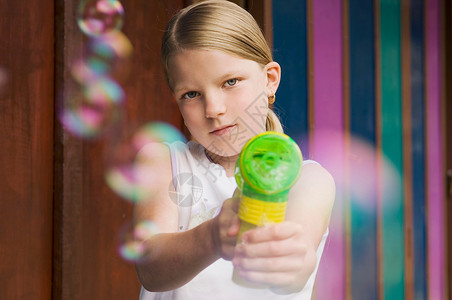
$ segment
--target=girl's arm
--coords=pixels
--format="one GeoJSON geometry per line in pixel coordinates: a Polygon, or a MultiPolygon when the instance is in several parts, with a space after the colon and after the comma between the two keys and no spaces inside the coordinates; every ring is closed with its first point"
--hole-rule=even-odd
{"type": "Polygon", "coordinates": [[[170,183],[172,179],[171,164],[169,149],[165,146],[152,144],[150,147],[143,149],[140,153],[138,162],[145,170],[147,165],[150,172],[158,171],[158,184],[153,184],[158,187],[153,196],[146,201],[140,202],[134,205],[134,224],[146,220],[150,220],[158,226],[160,233],[144,241],[146,250],[145,260],[136,264],[137,273],[142,284],[148,291],[165,291],[177,288],[188,282],[201,271],[220,257],[231,259],[238,230],[238,221],[235,215],[237,200],[230,200],[225,203],[220,214],[215,218],[185,232],[177,232],[178,220],[178,208],[169,196],[169,190],[172,186],[170,183]],[[231,220],[235,220],[236,225],[231,226],[231,220]]]}
{"type": "Polygon", "coordinates": [[[317,164],[308,164],[303,166],[299,180],[291,190],[289,196],[289,201],[286,214],[286,221],[282,223],[253,229],[243,234],[242,239],[245,243],[237,245],[233,262],[236,267],[241,269],[240,274],[248,280],[269,285],[274,292],[286,294],[301,291],[315,268],[317,259],[316,252],[323,235],[327,229],[335,197],[335,187],[333,179],[327,171],[317,164]]]}

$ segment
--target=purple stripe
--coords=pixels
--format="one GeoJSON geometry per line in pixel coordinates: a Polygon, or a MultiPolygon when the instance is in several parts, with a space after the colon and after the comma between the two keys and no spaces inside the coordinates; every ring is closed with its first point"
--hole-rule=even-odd
{"type": "MultiPolygon", "coordinates": [[[[344,138],[342,72],[342,0],[312,0],[313,36],[313,58],[314,82],[313,86],[314,98],[313,158],[317,160],[331,172],[337,184],[343,182],[344,144],[344,138]]],[[[345,255],[343,205],[343,191],[338,185],[336,200],[330,224],[330,232],[323,256],[316,282],[316,291],[317,299],[336,299],[341,300],[345,298],[345,255]]]]}
{"type": "Polygon", "coordinates": [[[427,172],[428,196],[428,239],[429,299],[443,299],[444,295],[444,255],[443,200],[442,153],[440,99],[441,101],[440,50],[440,15],[439,0],[432,0],[427,1],[426,22],[426,46],[427,72],[426,76],[427,92],[427,172]]]}

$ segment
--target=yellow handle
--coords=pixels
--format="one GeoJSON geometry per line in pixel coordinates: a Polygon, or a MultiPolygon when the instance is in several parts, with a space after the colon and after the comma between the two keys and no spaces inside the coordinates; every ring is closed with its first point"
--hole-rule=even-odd
{"type": "Polygon", "coordinates": [[[279,223],[284,221],[287,202],[279,202],[281,203],[263,201],[255,199],[242,195],[242,198],[240,202],[238,215],[240,219],[252,224],[259,226],[267,225],[274,223],[279,223]]]}

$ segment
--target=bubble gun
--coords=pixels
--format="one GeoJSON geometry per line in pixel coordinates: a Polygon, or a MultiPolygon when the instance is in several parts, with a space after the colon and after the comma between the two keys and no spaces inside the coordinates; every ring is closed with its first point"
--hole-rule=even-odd
{"type": "MultiPolygon", "coordinates": [[[[297,144],[288,136],[284,134],[275,132],[267,131],[252,138],[245,144],[236,163],[235,170],[235,177],[238,187],[241,192],[241,196],[238,215],[241,221],[240,229],[238,235],[238,243],[241,242],[242,233],[257,226],[263,226],[284,221],[289,191],[299,177],[303,158],[300,150],[297,144]]],[[[243,286],[255,288],[264,288],[264,286],[256,284],[246,281],[239,276],[236,269],[234,271],[232,280],[236,283],[243,286]]]]}

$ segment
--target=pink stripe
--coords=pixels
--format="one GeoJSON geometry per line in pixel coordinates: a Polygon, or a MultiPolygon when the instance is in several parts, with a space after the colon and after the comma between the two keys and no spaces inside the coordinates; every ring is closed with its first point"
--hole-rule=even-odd
{"type": "MultiPolygon", "coordinates": [[[[337,183],[339,181],[343,182],[344,142],[342,71],[342,0],[312,0],[313,25],[313,58],[314,82],[313,86],[314,92],[314,133],[312,157],[320,162],[325,168],[331,172],[337,183]]],[[[336,200],[330,224],[330,233],[325,248],[316,282],[316,291],[317,299],[336,299],[341,300],[345,298],[345,247],[344,238],[343,199],[342,190],[338,187],[336,200]]]]}
{"type": "Polygon", "coordinates": [[[429,285],[428,289],[429,293],[429,299],[443,299],[444,295],[444,255],[443,200],[442,153],[440,99],[441,99],[440,72],[440,28],[439,23],[440,17],[439,0],[431,0],[427,1],[426,30],[426,50],[427,68],[426,72],[427,88],[427,159],[428,165],[427,169],[428,199],[428,251],[429,285]]]}

